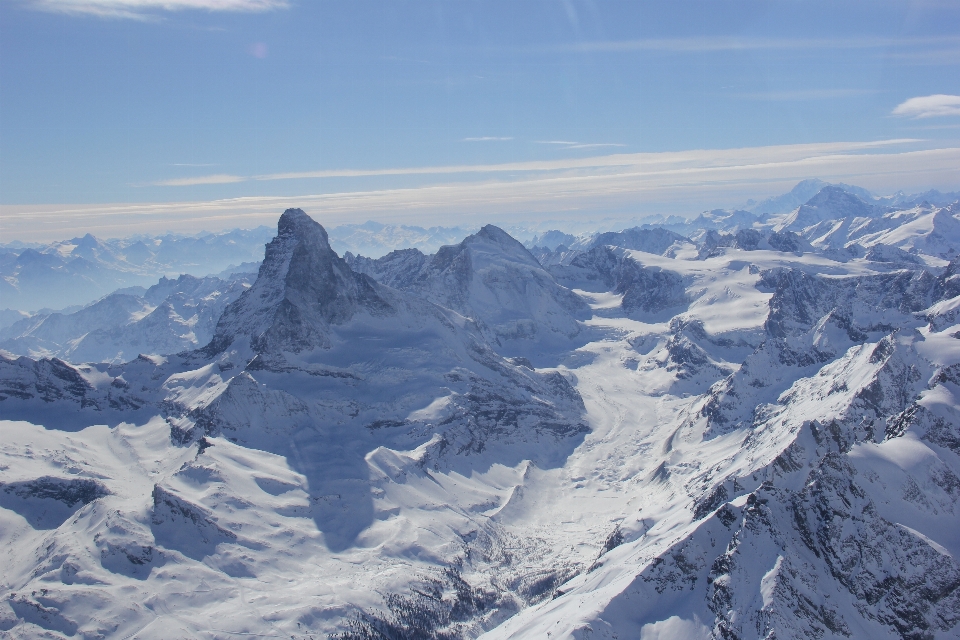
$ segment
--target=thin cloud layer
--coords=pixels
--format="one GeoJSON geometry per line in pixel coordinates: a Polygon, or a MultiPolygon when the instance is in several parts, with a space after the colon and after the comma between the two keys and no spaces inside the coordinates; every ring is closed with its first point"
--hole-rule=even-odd
{"type": "Polygon", "coordinates": [[[165,186],[191,186],[202,185],[225,184],[241,182],[246,181],[245,177],[227,174],[216,174],[212,175],[187,178],[175,179],[159,182],[154,184],[165,186]]]}
{"type": "MultiPolygon", "coordinates": [[[[571,172],[601,174],[672,171],[759,164],[774,162],[792,162],[812,157],[881,149],[888,147],[919,142],[915,139],[894,139],[881,141],[818,143],[728,149],[649,153],[624,153],[590,157],[475,165],[460,165],[367,169],[335,169],[242,176],[218,174],[153,182],[151,186],[167,186],[174,187],[254,181],[264,181],[395,176],[443,176],[461,174],[491,174],[525,172],[571,172]]],[[[578,145],[582,143],[563,141],[541,141],[545,144],[578,145]]],[[[583,147],[596,146],[583,143],[583,147]]]]}
{"type": "Polygon", "coordinates": [[[34,0],[29,4],[37,9],[49,12],[80,15],[90,15],[109,18],[145,19],[159,11],[204,10],[208,11],[247,12],[262,12],[289,7],[287,0],[34,0]]]}
{"type": "Polygon", "coordinates": [[[833,143],[642,154],[629,154],[551,163],[515,163],[530,169],[523,179],[497,180],[497,172],[451,183],[405,188],[283,196],[244,197],[207,201],[154,203],[55,205],[0,205],[0,237],[28,241],[47,241],[90,232],[107,238],[170,230],[189,232],[275,224],[278,213],[290,206],[302,207],[324,224],[335,225],[365,220],[422,225],[480,224],[508,221],[522,215],[527,219],[569,220],[578,223],[618,216],[657,213],[694,214],[704,209],[733,205],[748,199],[783,193],[805,178],[818,177],[827,181],[853,183],[881,193],[924,190],[932,187],[956,189],[956,167],[960,165],[960,147],[894,151],[890,146],[912,142],[903,140],[859,143],[833,143]],[[547,165],[558,171],[541,171],[547,165]]]}
{"type": "Polygon", "coordinates": [[[960,116],[960,96],[941,94],[911,98],[897,106],[893,111],[893,115],[917,118],[926,118],[948,116],[960,116]]]}

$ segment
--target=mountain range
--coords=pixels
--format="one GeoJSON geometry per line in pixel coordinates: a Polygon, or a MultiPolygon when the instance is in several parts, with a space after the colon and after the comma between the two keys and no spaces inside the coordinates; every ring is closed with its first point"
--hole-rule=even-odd
{"type": "Polygon", "coordinates": [[[0,333],[0,632],[13,637],[221,638],[242,635],[354,639],[555,638],[951,638],[960,630],[960,211],[957,203],[871,201],[843,186],[816,185],[817,191],[785,212],[715,211],[689,222],[583,235],[541,233],[527,246],[492,224],[432,252],[406,247],[378,257],[336,252],[327,230],[300,209],[284,211],[254,273],[162,280],[148,289],[119,291],[72,313],[47,313],[20,319],[0,333]]]}

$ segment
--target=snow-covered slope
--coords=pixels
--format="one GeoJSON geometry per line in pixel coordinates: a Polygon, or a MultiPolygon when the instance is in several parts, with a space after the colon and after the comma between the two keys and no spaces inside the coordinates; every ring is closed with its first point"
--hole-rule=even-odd
{"type": "Polygon", "coordinates": [[[881,212],[879,208],[864,201],[839,187],[826,186],[808,201],[790,213],[783,216],[775,228],[779,231],[784,230],[799,231],[828,220],[868,218],[878,217],[881,212]]]}
{"type": "Polygon", "coordinates": [[[459,244],[442,247],[436,254],[428,257],[412,250],[394,252],[376,261],[353,257],[352,265],[391,286],[415,294],[475,320],[486,337],[506,353],[534,358],[561,345],[571,349],[570,341],[582,332],[580,321],[589,317],[589,308],[585,301],[557,282],[525,247],[499,228],[489,224],[459,244]]]}
{"type": "Polygon", "coordinates": [[[143,357],[122,365],[73,366],[58,360],[0,359],[0,397],[3,403],[3,471],[4,608],[0,618],[5,629],[24,636],[42,632],[188,637],[209,632],[211,603],[238,611],[252,594],[273,603],[218,623],[222,632],[246,632],[267,623],[263,611],[295,608],[298,613],[278,625],[292,632],[335,628],[356,607],[380,604],[377,590],[404,589],[418,573],[441,564],[465,542],[477,518],[506,504],[527,469],[557,467],[583,438],[582,399],[561,374],[509,362],[492,351],[472,321],[425,300],[386,287],[352,270],[329,247],[324,230],[298,209],[283,214],[255,284],[226,309],[208,346],[194,352],[160,358],[143,357]],[[212,586],[209,596],[173,604],[170,590],[192,594],[200,583],[212,586]],[[250,582],[250,588],[234,593],[237,580],[250,582]],[[295,572],[301,577],[295,584],[284,577],[295,572]],[[170,602],[158,611],[150,602],[170,602]]]}
{"type": "Polygon", "coordinates": [[[168,354],[183,351],[207,344],[212,337],[215,326],[225,307],[239,296],[250,284],[248,275],[239,274],[226,281],[213,277],[200,278],[184,275],[175,280],[164,278],[141,295],[133,293],[113,293],[73,313],[38,314],[22,320],[0,331],[0,348],[10,353],[35,357],[56,357],[73,362],[121,362],[134,359],[140,354],[168,354]]]}
{"type": "Polygon", "coordinates": [[[863,241],[864,255],[832,256],[791,232],[766,227],[691,241],[662,234],[623,233],[581,250],[559,246],[536,261],[520,244],[493,226],[433,255],[401,250],[377,260],[335,254],[323,229],[298,209],[284,212],[255,283],[225,309],[207,346],[177,355],[140,357],[126,364],[74,365],[56,359],[0,358],[0,631],[14,637],[213,638],[243,636],[370,638],[952,638],[960,627],[960,262],[911,252],[923,230],[902,231],[907,243],[863,241]],[[520,337],[502,329],[529,320],[538,331],[520,337]]]}

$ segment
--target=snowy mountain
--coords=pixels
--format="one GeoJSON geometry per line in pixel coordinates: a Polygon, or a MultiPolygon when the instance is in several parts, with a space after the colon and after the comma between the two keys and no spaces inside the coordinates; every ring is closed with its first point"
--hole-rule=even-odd
{"type": "Polygon", "coordinates": [[[149,287],[161,277],[188,274],[199,277],[220,273],[229,266],[262,259],[264,245],[273,234],[266,226],[250,230],[236,230],[187,236],[169,234],[162,236],[138,236],[120,239],[99,239],[90,234],[80,238],[23,248],[17,243],[0,246],[0,298],[4,307],[32,312],[44,309],[62,310],[73,305],[85,305],[122,287],[140,286],[149,287]]]}
{"type": "MultiPolygon", "coordinates": [[[[960,240],[953,206],[924,205],[894,212],[826,187],[791,210],[744,226],[706,225],[687,234],[641,227],[530,250],[493,225],[431,254],[405,248],[376,259],[335,253],[326,230],[299,209],[283,213],[254,283],[223,305],[206,345],[114,364],[76,364],[53,357],[0,357],[0,631],[13,637],[217,638],[244,635],[355,639],[554,638],[951,638],[960,627],[960,258],[948,250],[960,240]],[[815,231],[840,226],[830,243],[815,231]]],[[[109,296],[98,317],[130,318],[148,297],[144,293],[109,296]]],[[[158,284],[149,305],[190,288],[183,279],[158,284]]]]}
{"type": "Polygon", "coordinates": [[[901,255],[889,249],[897,249],[914,256],[929,256],[948,260],[960,251],[960,205],[955,203],[942,207],[925,204],[906,210],[898,210],[875,217],[846,216],[827,220],[804,229],[801,234],[815,246],[825,250],[844,250],[854,254],[859,247],[894,255],[901,255]]]}
{"type": "Polygon", "coordinates": [[[841,183],[834,185],[818,179],[808,179],[800,182],[788,193],[766,199],[758,203],[748,205],[750,212],[758,215],[765,214],[776,214],[787,213],[806,203],[826,187],[831,186],[850,194],[866,202],[871,202],[874,198],[873,194],[863,188],[841,183]]]}
{"type": "Polygon", "coordinates": [[[516,355],[531,357],[541,352],[546,342],[559,340],[570,348],[569,340],[581,333],[582,327],[579,321],[589,317],[589,307],[585,301],[558,283],[523,245],[495,226],[488,225],[458,244],[441,247],[435,255],[427,257],[415,250],[394,252],[376,261],[350,256],[351,263],[355,268],[388,285],[415,294],[475,320],[488,340],[516,355]]]}
{"type": "Polygon", "coordinates": [[[414,248],[427,252],[434,252],[442,246],[455,243],[473,230],[459,227],[434,227],[428,228],[406,225],[391,225],[370,221],[360,224],[340,225],[327,230],[331,246],[339,253],[343,254],[347,252],[373,257],[380,257],[394,250],[414,248]]]}
{"type": "Polygon", "coordinates": [[[136,358],[140,354],[169,354],[196,348],[210,342],[217,322],[226,306],[240,295],[250,284],[250,275],[239,274],[226,281],[215,277],[200,278],[184,275],[175,280],[164,278],[138,296],[134,291],[115,292],[73,313],[44,313],[25,318],[0,331],[0,348],[11,353],[35,358],[56,357],[73,362],[122,362],[136,358]]]}

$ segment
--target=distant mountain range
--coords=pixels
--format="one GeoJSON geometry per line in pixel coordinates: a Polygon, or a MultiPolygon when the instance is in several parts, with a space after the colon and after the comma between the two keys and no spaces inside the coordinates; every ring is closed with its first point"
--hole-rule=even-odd
{"type": "MultiPolygon", "coordinates": [[[[181,237],[173,234],[105,240],[92,235],[41,245],[16,242],[0,245],[0,328],[39,311],[69,311],[123,287],[149,287],[161,277],[175,278],[181,275],[228,277],[231,273],[255,271],[273,231],[265,227],[181,237]]],[[[938,207],[960,199],[960,194],[931,191],[922,194],[876,197],[862,188],[812,179],[801,182],[787,194],[747,206],[745,210],[718,210],[702,213],[697,219],[650,217],[639,228],[662,228],[691,238],[700,230],[735,232],[746,227],[769,226],[768,219],[792,211],[816,196],[824,187],[833,186],[884,212],[912,208],[925,202],[938,207]]],[[[458,227],[421,227],[405,225],[389,225],[370,221],[360,224],[342,225],[329,230],[330,244],[338,253],[378,258],[398,249],[415,248],[430,255],[442,246],[455,244],[477,229],[458,227]]],[[[577,236],[561,231],[537,231],[514,224],[509,231],[529,248],[583,248],[593,242],[593,234],[577,236]]]]}

